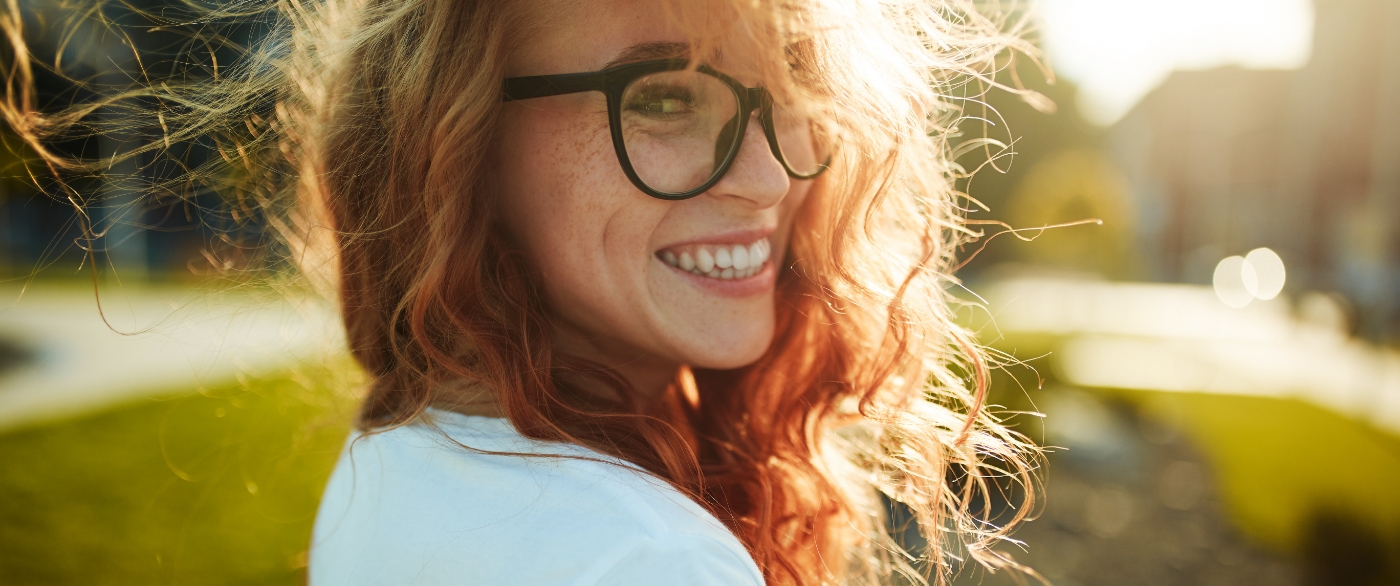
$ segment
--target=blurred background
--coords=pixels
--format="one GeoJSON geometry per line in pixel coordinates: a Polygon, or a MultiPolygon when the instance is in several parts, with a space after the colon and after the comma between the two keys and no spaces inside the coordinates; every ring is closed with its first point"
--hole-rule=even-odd
{"type": "MultiPolygon", "coordinates": [[[[1041,101],[995,91],[968,108],[967,137],[991,136],[1009,147],[969,152],[958,162],[979,172],[959,184],[971,197],[969,217],[1023,229],[994,237],[995,223],[963,251],[959,315],[999,357],[993,400],[1020,430],[1050,448],[1037,515],[1005,550],[1058,585],[1182,584],[1400,585],[1400,17],[1400,2],[1385,0],[1040,0],[1032,35],[1056,73],[1053,81],[1027,60],[1002,74],[1049,98],[1041,101]],[[1103,222],[1039,231],[1032,228],[1090,219],[1103,222]]],[[[258,225],[214,193],[168,203],[141,201],[116,185],[88,185],[110,195],[89,221],[102,232],[98,267],[85,259],[74,212],[25,181],[22,152],[10,136],[0,196],[0,584],[295,583],[301,581],[313,508],[345,433],[353,385],[328,308],[266,280],[227,278],[243,242],[259,242],[258,225]]],[[[130,71],[131,45],[154,53],[183,41],[160,33],[120,38],[96,30],[61,38],[65,4],[26,1],[36,53],[64,56],[68,76],[98,80],[130,71]]],[[[42,100],[83,100],[88,90],[40,73],[42,100]]],[[[98,157],[132,138],[117,136],[63,147],[98,157]]],[[[957,583],[1010,584],[1011,577],[966,567],[957,583]]],[[[257,38],[258,25],[229,28],[231,43],[257,38]]]]}

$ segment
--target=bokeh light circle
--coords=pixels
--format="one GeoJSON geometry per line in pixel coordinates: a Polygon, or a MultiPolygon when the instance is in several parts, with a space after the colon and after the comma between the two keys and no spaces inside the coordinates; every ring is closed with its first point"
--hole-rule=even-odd
{"type": "Polygon", "coordinates": [[[1249,252],[1244,258],[1246,266],[1252,267],[1257,279],[1257,286],[1254,292],[1255,297],[1262,300],[1269,300],[1277,297],[1282,290],[1286,279],[1286,271],[1282,260],[1277,253],[1268,248],[1258,248],[1249,252]]]}
{"type": "Polygon", "coordinates": [[[1241,264],[1240,269],[1240,276],[1244,289],[1249,292],[1251,296],[1258,298],[1258,278],[1256,270],[1246,257],[1241,264]]]}
{"type": "Polygon", "coordinates": [[[1237,256],[1230,256],[1220,261],[1216,266],[1213,277],[1214,290],[1218,298],[1226,305],[1233,308],[1241,308],[1250,304],[1255,297],[1251,289],[1257,290],[1258,285],[1257,278],[1252,267],[1248,265],[1243,257],[1237,256]]]}

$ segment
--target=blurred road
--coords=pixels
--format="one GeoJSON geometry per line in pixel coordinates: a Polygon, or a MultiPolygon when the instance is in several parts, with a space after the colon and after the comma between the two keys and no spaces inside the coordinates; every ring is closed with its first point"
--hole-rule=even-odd
{"type": "Polygon", "coordinates": [[[1125,283],[1049,278],[1015,278],[992,284],[985,291],[992,322],[982,333],[984,341],[1002,335],[1013,337],[1044,336],[1062,340],[1051,355],[1052,363],[1066,382],[1086,387],[1296,398],[1400,435],[1400,352],[1351,338],[1345,333],[1343,310],[1321,295],[1304,296],[1295,304],[1284,298],[1257,302],[1239,309],[1225,306],[1210,287],[1172,284],[1125,283]]]}
{"type": "Polygon", "coordinates": [[[0,402],[0,430],[78,414],[137,399],[181,394],[230,381],[242,373],[255,374],[289,367],[301,361],[323,359],[342,349],[334,314],[325,304],[293,301],[271,290],[214,291],[169,287],[105,287],[101,290],[104,321],[91,286],[36,284],[25,290],[17,283],[0,284],[0,355],[0,402]]]}

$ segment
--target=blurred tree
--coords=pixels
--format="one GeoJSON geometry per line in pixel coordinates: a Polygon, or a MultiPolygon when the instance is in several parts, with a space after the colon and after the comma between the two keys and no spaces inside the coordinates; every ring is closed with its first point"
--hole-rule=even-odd
{"type": "Polygon", "coordinates": [[[1007,223],[1020,229],[1064,224],[1092,219],[1102,220],[1102,225],[1090,224],[1019,233],[1024,237],[1033,237],[1034,241],[1006,244],[1018,258],[1040,267],[1086,271],[1113,278],[1124,279],[1136,276],[1138,263],[1134,248],[1132,212],[1128,204],[1129,185],[1114,164],[1096,150],[1067,150],[1042,159],[1032,167],[1006,203],[1007,223]]]}
{"type": "MultiPolygon", "coordinates": [[[[280,260],[280,249],[266,246],[262,219],[236,190],[224,189],[229,171],[204,165],[219,159],[211,137],[168,141],[166,119],[154,115],[157,101],[136,97],[90,112],[76,132],[48,138],[46,147],[63,156],[95,161],[166,139],[165,148],[95,170],[64,172],[63,182],[85,203],[82,213],[8,127],[0,128],[5,149],[0,154],[0,275],[42,275],[46,278],[88,277],[89,267],[108,277],[121,272],[127,280],[181,280],[244,269],[257,271],[280,260]],[[86,135],[97,124],[108,125],[86,135]],[[92,263],[85,251],[92,247],[92,263]]],[[[212,4],[174,0],[130,0],[95,3],[83,10],[74,10],[70,2],[39,0],[20,3],[24,37],[32,53],[36,107],[48,114],[147,84],[178,87],[206,82],[244,67],[246,54],[279,22],[275,9],[236,16],[238,10],[211,17],[212,4]]],[[[169,102],[159,106],[167,117],[176,109],[169,102]]],[[[0,49],[0,61],[14,58],[0,49]]]]}
{"type": "MultiPolygon", "coordinates": [[[[1067,81],[1055,79],[1032,60],[1023,56],[1015,61],[998,75],[997,81],[1009,87],[1020,87],[1034,93],[1019,94],[993,87],[983,95],[969,98],[964,107],[965,119],[959,129],[967,141],[988,137],[1008,146],[1000,153],[996,147],[970,149],[957,160],[972,176],[959,181],[958,187],[977,202],[969,205],[968,218],[975,221],[1000,221],[1023,227],[1012,222],[1010,199],[1032,169],[1051,156],[1066,150],[1097,150],[1103,142],[1104,130],[1083,119],[1076,106],[1077,89],[1067,81]]],[[[987,268],[997,264],[1020,260],[1024,245],[1005,235],[992,241],[959,274],[965,278],[974,280],[987,268]]],[[[971,245],[963,254],[964,259],[988,242],[984,239],[971,245]]]]}
{"type": "Polygon", "coordinates": [[[27,225],[23,207],[37,197],[38,193],[30,177],[31,170],[26,163],[35,159],[31,152],[7,125],[0,124],[0,276],[18,270],[25,257],[20,250],[27,245],[33,246],[32,226],[27,225]]]}

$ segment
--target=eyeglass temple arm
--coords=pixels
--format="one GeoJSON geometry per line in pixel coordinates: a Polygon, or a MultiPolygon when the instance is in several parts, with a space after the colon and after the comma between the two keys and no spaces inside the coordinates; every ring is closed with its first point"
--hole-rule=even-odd
{"type": "Polygon", "coordinates": [[[589,72],[583,73],[545,75],[508,78],[504,80],[502,101],[511,101],[593,91],[605,91],[605,78],[602,72],[589,72]]]}

